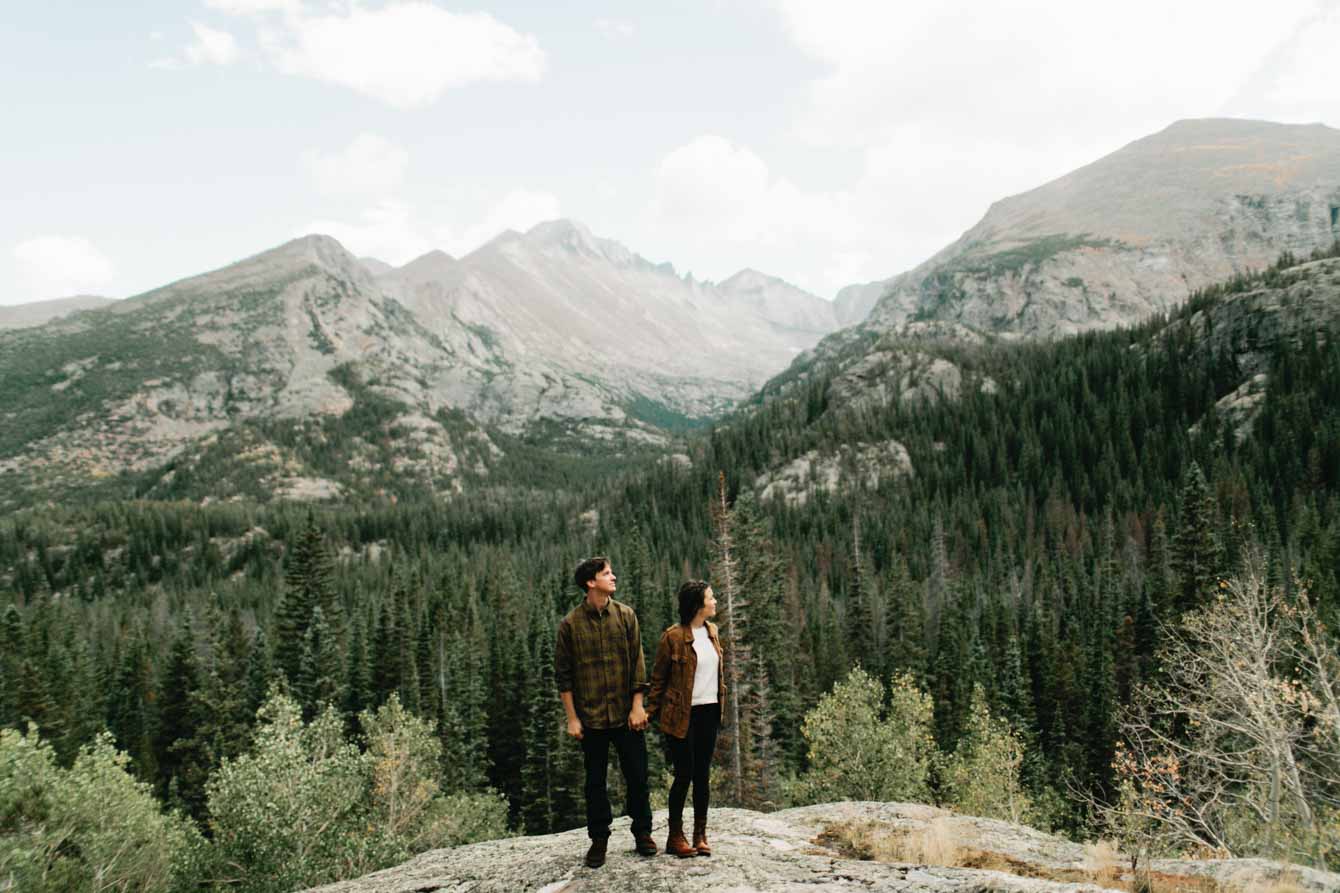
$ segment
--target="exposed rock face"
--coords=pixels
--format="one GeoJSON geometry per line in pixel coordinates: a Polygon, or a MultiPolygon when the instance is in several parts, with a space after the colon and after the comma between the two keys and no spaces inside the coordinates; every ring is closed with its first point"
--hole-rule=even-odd
{"type": "Polygon", "coordinates": [[[717,286],[677,276],[670,264],[653,264],[616,242],[595,237],[581,224],[560,220],[538,225],[523,235],[509,231],[457,262],[438,251],[378,278],[379,286],[406,305],[431,333],[453,348],[458,362],[442,384],[453,403],[492,424],[519,431],[537,419],[603,419],[624,425],[628,417],[652,419],[666,414],[698,419],[719,414],[837,326],[831,304],[774,278],[746,270],[717,286]]]}
{"type": "Polygon", "coordinates": [[[833,492],[843,483],[871,488],[877,487],[882,480],[910,475],[915,472],[907,450],[902,443],[892,441],[851,445],[845,444],[832,454],[810,451],[789,463],[760,475],[754,484],[762,500],[781,499],[792,505],[804,505],[815,492],[833,492]]]}
{"type": "MultiPolygon", "coordinates": [[[[626,818],[616,822],[606,866],[593,870],[580,866],[587,843],[584,829],[540,837],[516,838],[426,853],[402,865],[355,880],[318,888],[325,893],[425,893],[429,891],[542,891],[546,893],[617,890],[730,891],[737,893],[766,893],[820,889],[952,893],[1095,893],[1115,886],[1087,879],[1108,869],[1094,866],[1085,847],[1006,822],[959,816],[930,807],[909,804],[839,803],[763,814],[739,809],[713,810],[709,827],[714,856],[707,858],[639,857],[633,853],[626,818]],[[928,864],[924,861],[884,862],[861,860],[835,841],[835,829],[855,824],[904,835],[932,830],[950,838],[960,858],[946,861],[988,861],[1020,872],[928,864]]],[[[1221,881],[1223,892],[1260,890],[1276,879],[1287,878],[1307,893],[1338,889],[1340,875],[1256,860],[1183,861],[1161,860],[1153,867],[1167,877],[1203,876],[1221,881]]],[[[663,840],[666,814],[658,813],[653,832],[663,840]]]]}
{"type": "MultiPolygon", "coordinates": [[[[24,469],[47,476],[76,475],[94,477],[154,467],[242,419],[341,416],[355,399],[335,373],[344,366],[373,390],[406,405],[434,411],[443,404],[434,398],[432,380],[450,361],[450,356],[401,306],[381,295],[364,267],[329,237],[311,235],[213,273],[188,279],[106,308],[8,335],[0,364],[41,384],[15,393],[5,419],[14,435],[0,455],[0,472],[24,469]]],[[[294,467],[277,471],[275,492],[295,498],[336,495],[338,490],[294,467]]]]}
{"type": "Polygon", "coordinates": [[[1133,323],[1179,305],[1193,290],[1269,264],[1285,249],[1301,256],[1340,240],[1340,132],[1320,125],[1285,125],[1235,120],[1184,120],[1035,190],[994,203],[984,218],[961,238],[918,267],[884,282],[848,287],[838,299],[857,305],[880,293],[867,325],[887,329],[910,319],[951,319],[985,331],[1050,336],[1133,323]]]}

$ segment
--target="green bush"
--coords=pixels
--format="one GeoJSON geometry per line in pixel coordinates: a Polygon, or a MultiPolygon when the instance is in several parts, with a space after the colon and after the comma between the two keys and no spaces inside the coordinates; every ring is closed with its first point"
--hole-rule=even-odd
{"type": "Polygon", "coordinates": [[[255,745],[249,753],[223,764],[208,786],[213,841],[204,848],[203,858],[213,885],[257,893],[286,891],[358,876],[392,865],[424,850],[506,836],[507,803],[495,793],[443,795],[436,777],[441,747],[431,724],[406,712],[395,697],[377,711],[360,715],[368,747],[364,753],[344,739],[342,717],[330,708],[305,726],[299,704],[283,694],[273,694],[260,711],[255,745]]]}
{"type": "Polygon", "coordinates": [[[933,702],[907,674],[894,677],[886,715],[880,716],[885,693],[884,685],[858,666],[806,715],[801,731],[808,745],[809,770],[803,775],[796,796],[811,803],[852,800],[929,802],[928,774],[936,751],[932,732],[933,702]]]}
{"type": "Polygon", "coordinates": [[[82,749],[69,770],[58,767],[53,750],[30,725],[26,735],[10,728],[0,731],[0,888],[36,893],[79,893],[83,891],[167,891],[189,887],[192,875],[186,860],[198,835],[190,822],[176,814],[162,814],[149,786],[135,780],[126,772],[127,757],[113,746],[111,736],[104,734],[82,749]]]}
{"type": "Polygon", "coordinates": [[[953,754],[945,761],[944,778],[949,804],[962,813],[1017,822],[1029,821],[1032,816],[1032,803],[1021,782],[1020,771],[1024,754],[1023,742],[1004,720],[991,716],[983,689],[979,684],[974,690],[966,727],[953,754]]]}

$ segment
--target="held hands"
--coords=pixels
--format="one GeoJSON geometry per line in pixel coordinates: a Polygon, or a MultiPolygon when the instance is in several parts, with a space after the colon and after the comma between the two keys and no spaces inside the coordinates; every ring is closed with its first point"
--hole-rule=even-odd
{"type": "Polygon", "coordinates": [[[577,717],[570,717],[567,721],[567,734],[578,740],[582,740],[583,736],[583,730],[581,722],[577,717]]]}
{"type": "Polygon", "coordinates": [[[634,703],[629,715],[628,720],[629,728],[634,731],[643,731],[648,725],[648,717],[641,703],[634,703]]]}

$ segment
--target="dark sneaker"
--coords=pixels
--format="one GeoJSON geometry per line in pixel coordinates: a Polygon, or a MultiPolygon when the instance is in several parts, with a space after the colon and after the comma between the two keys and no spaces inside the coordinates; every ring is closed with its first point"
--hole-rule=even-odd
{"type": "Polygon", "coordinates": [[[590,847],[584,859],[584,864],[590,868],[598,868],[604,865],[606,857],[606,853],[608,838],[592,838],[590,847]]]}
{"type": "Polygon", "coordinates": [[[658,854],[658,849],[657,845],[650,834],[644,833],[634,834],[635,840],[635,851],[642,856],[654,856],[658,854]]]}

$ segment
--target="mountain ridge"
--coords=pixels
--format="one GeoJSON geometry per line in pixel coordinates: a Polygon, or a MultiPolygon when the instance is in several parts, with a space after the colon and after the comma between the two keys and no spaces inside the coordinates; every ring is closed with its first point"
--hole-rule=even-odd
{"type": "Polygon", "coordinates": [[[1043,337],[1131,323],[1174,307],[1196,289],[1272,263],[1283,250],[1302,255],[1340,239],[1340,131],[1321,125],[1290,125],[1232,119],[1192,119],[1177,122],[1035,189],[997,200],[976,225],[921,264],[889,279],[849,286],[839,292],[838,300],[859,304],[875,301],[866,324],[882,330],[912,319],[953,320],[984,331],[1043,337]]]}

